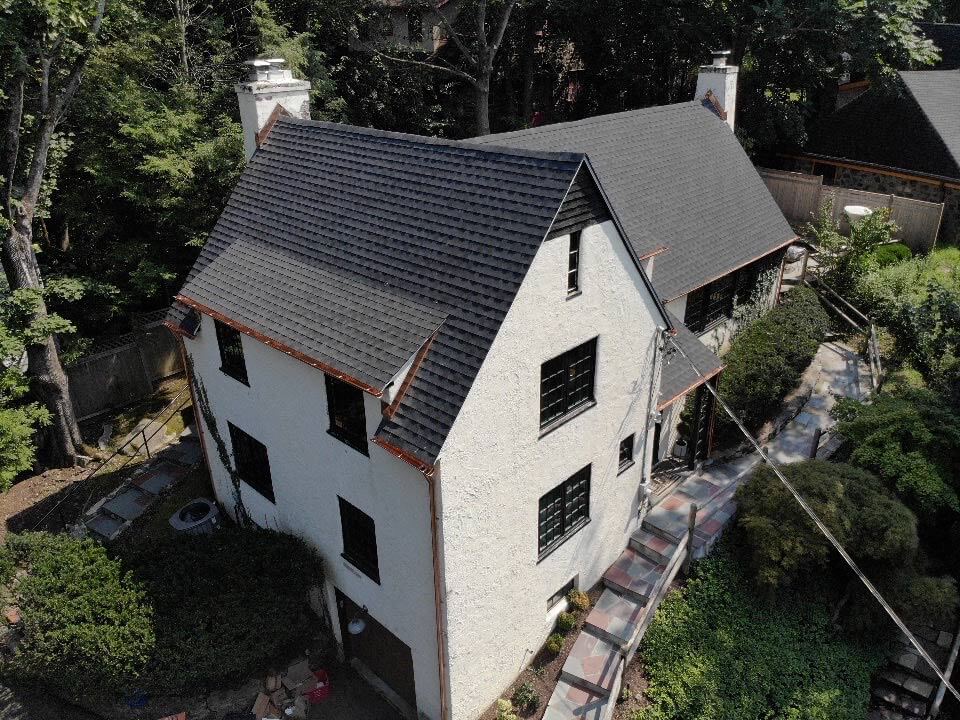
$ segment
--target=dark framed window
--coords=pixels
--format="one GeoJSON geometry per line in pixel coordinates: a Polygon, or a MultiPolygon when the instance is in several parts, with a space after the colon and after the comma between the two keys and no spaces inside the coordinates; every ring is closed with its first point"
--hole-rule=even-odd
{"type": "Polygon", "coordinates": [[[248,385],[248,379],[242,345],[241,333],[233,328],[218,320],[214,320],[221,361],[221,371],[239,381],[248,385]]]}
{"type": "Polygon", "coordinates": [[[581,406],[594,401],[594,382],[597,339],[595,338],[542,364],[541,368],[540,409],[540,428],[550,425],[581,406]]]}
{"type": "Polygon", "coordinates": [[[342,534],[343,548],[342,557],[355,567],[377,583],[380,583],[375,523],[371,517],[342,498],[338,496],[342,534]]]}
{"type": "Polygon", "coordinates": [[[329,434],[367,456],[368,450],[363,392],[359,388],[326,374],[326,388],[330,423],[329,434]]]}
{"type": "Polygon", "coordinates": [[[568,257],[567,294],[573,294],[580,291],[580,280],[579,273],[580,261],[581,231],[571,232],[568,257]]]}
{"type": "Polygon", "coordinates": [[[722,320],[732,317],[737,284],[737,273],[730,273],[688,294],[684,321],[688,328],[696,333],[702,331],[722,320]]]}
{"type": "Polygon", "coordinates": [[[589,519],[589,498],[591,466],[588,465],[539,499],[539,518],[538,549],[540,558],[551,552],[585,525],[589,519]]]}
{"type": "Polygon", "coordinates": [[[412,44],[419,44],[423,42],[423,34],[424,30],[423,21],[423,17],[419,8],[412,8],[407,11],[406,19],[407,21],[407,30],[408,42],[412,44]]]}
{"type": "Polygon", "coordinates": [[[245,483],[271,502],[275,502],[272,480],[267,450],[266,446],[239,428],[228,422],[229,432],[233,449],[234,460],[237,473],[245,483]]]}
{"type": "Polygon", "coordinates": [[[619,451],[618,466],[621,471],[634,464],[634,434],[631,434],[621,440],[619,447],[619,451]]]}
{"type": "Polygon", "coordinates": [[[547,601],[547,609],[549,610],[556,606],[560,602],[564,601],[569,594],[576,586],[576,577],[572,578],[553,594],[547,601]]]}

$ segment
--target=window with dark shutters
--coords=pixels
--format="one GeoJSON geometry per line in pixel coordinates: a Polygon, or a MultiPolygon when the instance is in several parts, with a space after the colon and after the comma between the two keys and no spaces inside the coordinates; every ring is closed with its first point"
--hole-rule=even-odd
{"type": "Polygon", "coordinates": [[[267,449],[265,445],[234,425],[228,422],[228,427],[231,440],[236,471],[241,480],[271,502],[275,502],[274,493],[267,449]]]}
{"type": "Polygon", "coordinates": [[[576,409],[594,400],[594,383],[597,339],[595,338],[541,365],[541,385],[540,424],[541,428],[551,425],[576,409]]]}
{"type": "Polygon", "coordinates": [[[541,558],[552,551],[586,524],[589,519],[589,499],[591,466],[588,465],[539,499],[538,553],[541,558]]]}
{"type": "Polygon", "coordinates": [[[371,517],[342,498],[338,496],[342,532],[343,550],[342,556],[352,565],[379,584],[380,580],[375,523],[371,517]]]}
{"type": "Polygon", "coordinates": [[[364,454],[368,454],[363,392],[359,388],[326,374],[326,388],[330,423],[329,434],[364,454]]]}
{"type": "Polygon", "coordinates": [[[248,379],[240,332],[220,321],[214,320],[221,361],[221,371],[239,381],[248,385],[248,379]]]}

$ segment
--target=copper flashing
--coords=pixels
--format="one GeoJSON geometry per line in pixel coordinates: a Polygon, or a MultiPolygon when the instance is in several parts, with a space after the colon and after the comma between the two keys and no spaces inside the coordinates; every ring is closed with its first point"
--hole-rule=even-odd
{"type": "Polygon", "coordinates": [[[378,437],[373,437],[372,442],[391,454],[415,468],[429,478],[433,474],[434,466],[422,460],[411,453],[396,446],[389,442],[378,437]]]}
{"type": "Polygon", "coordinates": [[[392,403],[383,412],[384,417],[388,419],[392,418],[406,393],[416,376],[437,334],[436,331],[424,344],[418,352],[411,367],[403,381],[399,390],[392,403]]]}
{"type": "Polygon", "coordinates": [[[278,103],[274,108],[263,127],[255,134],[255,143],[258,149],[264,143],[275,124],[281,116],[291,116],[289,112],[278,103]]]}

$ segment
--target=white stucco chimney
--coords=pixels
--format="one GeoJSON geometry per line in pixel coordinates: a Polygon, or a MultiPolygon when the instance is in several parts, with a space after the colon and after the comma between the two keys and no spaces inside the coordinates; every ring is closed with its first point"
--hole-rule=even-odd
{"type": "Polygon", "coordinates": [[[733,129],[735,125],[736,102],[738,67],[726,63],[731,51],[712,51],[713,59],[711,64],[700,66],[696,88],[695,99],[699,101],[706,100],[709,92],[725,114],[727,124],[733,129]]]}
{"type": "Polygon", "coordinates": [[[295,79],[290,69],[284,67],[285,63],[284,59],[269,59],[265,60],[252,60],[245,63],[249,68],[248,80],[238,83],[235,87],[238,98],[243,133],[245,156],[248,161],[258,147],[258,135],[264,128],[277,105],[282,106],[291,116],[306,119],[310,118],[309,92],[311,87],[309,82],[295,79]]]}

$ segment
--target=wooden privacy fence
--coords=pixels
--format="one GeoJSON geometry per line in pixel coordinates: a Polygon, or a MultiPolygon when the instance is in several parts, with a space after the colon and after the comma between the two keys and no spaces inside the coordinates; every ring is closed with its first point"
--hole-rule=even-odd
{"type": "Polygon", "coordinates": [[[843,207],[851,205],[861,205],[874,209],[886,207],[891,209],[891,219],[898,228],[897,237],[915,252],[927,252],[934,247],[939,230],[944,206],[940,203],[935,203],[885,194],[825,185],[821,176],[758,168],[760,174],[777,204],[788,220],[795,223],[811,221],[816,217],[822,204],[831,200],[833,205],[833,219],[846,231],[846,221],[843,215],[843,207]]]}
{"type": "Polygon", "coordinates": [[[83,420],[142,399],[152,394],[155,382],[183,372],[182,362],[174,337],[161,323],[165,310],[139,317],[135,324],[138,330],[103,343],[91,353],[65,368],[69,381],[77,418],[83,420]]]}

